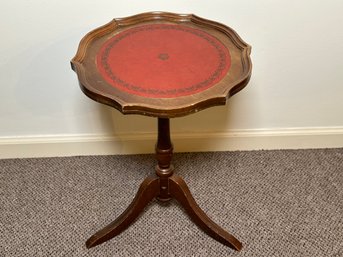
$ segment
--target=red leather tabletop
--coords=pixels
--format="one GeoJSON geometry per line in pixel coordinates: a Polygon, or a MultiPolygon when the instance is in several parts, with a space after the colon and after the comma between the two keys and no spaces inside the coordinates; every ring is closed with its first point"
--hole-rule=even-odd
{"type": "Polygon", "coordinates": [[[96,56],[96,67],[101,75],[107,82],[111,86],[124,91],[128,93],[151,98],[170,98],[191,95],[205,90],[213,86],[221,80],[229,71],[231,64],[231,59],[229,51],[218,39],[202,30],[177,24],[159,24],[154,23],[135,27],[122,31],[105,41],[99,50],[96,56]]]}
{"type": "Polygon", "coordinates": [[[179,14],[164,12],[149,12],[126,17],[114,19],[108,23],[89,32],[81,40],[76,54],[71,61],[72,68],[77,74],[80,87],[85,94],[94,100],[111,106],[126,114],[138,114],[162,118],[173,118],[187,115],[213,106],[225,104],[229,98],[244,88],[250,80],[252,65],[250,58],[251,47],[243,41],[235,31],[226,25],[190,14],[179,14]]]}

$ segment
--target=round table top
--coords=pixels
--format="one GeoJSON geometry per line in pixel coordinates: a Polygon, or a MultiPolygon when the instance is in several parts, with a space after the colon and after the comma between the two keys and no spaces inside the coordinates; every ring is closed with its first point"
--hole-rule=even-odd
{"type": "Polygon", "coordinates": [[[125,114],[133,113],[166,118],[181,116],[198,111],[211,106],[224,104],[229,97],[240,90],[248,83],[251,73],[250,46],[243,42],[235,32],[227,26],[191,15],[182,15],[169,13],[153,12],[115,20],[87,34],[80,43],[78,51],[72,62],[72,67],[77,73],[81,88],[86,95],[99,102],[113,106],[125,114]]]}

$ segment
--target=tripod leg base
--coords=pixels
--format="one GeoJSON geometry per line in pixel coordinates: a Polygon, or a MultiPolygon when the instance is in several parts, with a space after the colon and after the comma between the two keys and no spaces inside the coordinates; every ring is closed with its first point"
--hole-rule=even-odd
{"type": "Polygon", "coordinates": [[[172,175],[169,179],[170,194],[184,207],[186,211],[193,221],[209,235],[213,238],[222,243],[238,251],[242,249],[242,244],[233,236],[224,230],[218,225],[211,220],[200,208],[197,204],[192,196],[190,191],[184,180],[180,177],[176,175],[172,175]]]}
{"type": "MultiPolygon", "coordinates": [[[[148,177],[142,183],[134,199],[128,207],[116,220],[97,232],[87,240],[86,244],[87,248],[90,248],[105,242],[111,239],[122,232],[133,223],[149,202],[160,194],[160,178],[156,177],[148,177]]],[[[169,182],[169,192],[170,196],[176,199],[184,208],[193,221],[210,236],[220,242],[238,251],[242,249],[242,244],[233,236],[224,230],[210,219],[201,209],[197,204],[192,196],[190,191],[184,180],[180,177],[176,175],[173,175],[168,178],[169,182]]]]}
{"type": "Polygon", "coordinates": [[[158,195],[159,191],[159,178],[155,177],[149,177],[144,180],[131,204],[128,207],[117,219],[102,229],[97,232],[86,241],[87,248],[90,248],[100,244],[114,237],[119,234],[127,228],[139,215],[150,201],[158,195]]]}

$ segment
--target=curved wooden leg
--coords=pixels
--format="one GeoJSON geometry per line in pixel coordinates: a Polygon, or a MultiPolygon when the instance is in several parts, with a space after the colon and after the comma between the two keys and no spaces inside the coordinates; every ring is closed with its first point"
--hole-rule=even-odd
{"type": "Polygon", "coordinates": [[[119,234],[123,231],[138,217],[141,212],[150,201],[158,195],[159,191],[159,178],[155,177],[149,177],[144,180],[139,189],[135,197],[131,203],[125,211],[114,221],[102,229],[97,232],[87,240],[86,244],[87,248],[90,248],[100,244],[114,237],[119,234]]]}
{"type": "Polygon", "coordinates": [[[233,236],[224,230],[218,225],[211,220],[200,208],[197,204],[192,196],[190,191],[184,180],[180,177],[176,175],[172,175],[169,179],[170,194],[183,206],[188,214],[197,225],[201,228],[209,235],[218,241],[233,248],[234,249],[240,251],[243,245],[233,236]]]}

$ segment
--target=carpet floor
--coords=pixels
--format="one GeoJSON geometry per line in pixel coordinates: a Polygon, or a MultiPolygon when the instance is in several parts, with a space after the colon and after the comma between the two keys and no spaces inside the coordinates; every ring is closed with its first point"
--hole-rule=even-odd
{"type": "Polygon", "coordinates": [[[133,225],[112,240],[90,249],[85,248],[85,240],[99,229],[115,219],[130,203],[143,179],[154,172],[154,155],[94,156],[54,158],[14,159],[0,160],[0,256],[33,257],[48,256],[233,256],[328,257],[343,257],[343,149],[318,149],[309,150],[244,151],[230,152],[184,153],[175,154],[173,162],[176,169],[176,173],[184,178],[199,206],[217,223],[243,243],[243,248],[239,253],[216,241],[200,230],[188,217],[180,205],[173,200],[166,204],[162,204],[156,200],[152,201],[133,225]]]}

